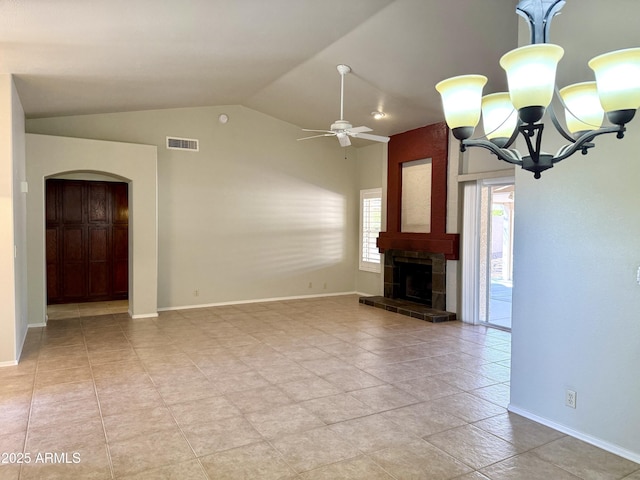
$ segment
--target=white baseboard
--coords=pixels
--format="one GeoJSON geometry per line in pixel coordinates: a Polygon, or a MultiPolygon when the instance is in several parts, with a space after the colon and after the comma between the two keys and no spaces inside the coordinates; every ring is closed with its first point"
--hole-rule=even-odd
{"type": "Polygon", "coordinates": [[[15,366],[19,364],[18,363],[17,361],[7,361],[5,362],[0,362],[0,368],[5,367],[11,366],[15,366]]]}
{"type": "Polygon", "coordinates": [[[154,318],[158,317],[158,313],[154,313],[137,315],[132,315],[130,311],[129,314],[129,316],[133,319],[137,319],[154,318]]]}
{"type": "Polygon", "coordinates": [[[536,422],[588,443],[604,450],[634,462],[640,463],[640,453],[631,451],[619,446],[568,427],[532,413],[511,404],[508,407],[508,411],[519,415],[536,422]]]}
{"type": "Polygon", "coordinates": [[[245,304],[260,303],[280,301],[310,299],[314,298],[329,297],[351,295],[357,294],[357,292],[352,291],[350,292],[331,293],[295,296],[281,297],[269,298],[246,300],[242,300],[223,302],[193,305],[188,305],[172,307],[166,307],[158,308],[158,311],[167,311],[191,309],[213,307],[238,305],[245,304]]]}
{"type": "Polygon", "coordinates": [[[29,323],[28,328],[31,328],[46,327],[47,325],[46,321],[41,323],[34,324],[30,324],[29,323]]]}

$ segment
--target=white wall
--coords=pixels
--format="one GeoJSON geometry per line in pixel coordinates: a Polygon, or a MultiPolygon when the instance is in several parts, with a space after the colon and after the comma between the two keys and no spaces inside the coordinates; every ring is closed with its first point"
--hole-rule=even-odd
{"type": "Polygon", "coordinates": [[[0,365],[16,364],[27,332],[26,254],[26,201],[25,194],[21,192],[21,184],[26,180],[25,171],[25,155],[24,112],[11,75],[0,75],[0,158],[0,333],[0,365]]]}
{"type": "MultiPolygon", "coordinates": [[[[637,113],[624,139],[616,139],[614,134],[595,139],[596,147],[585,156],[579,153],[563,161],[534,181],[531,173],[516,169],[516,195],[512,340],[511,409],[640,463],[640,385],[638,371],[640,360],[640,287],[635,280],[640,261],[640,215],[638,207],[640,175],[640,117],[637,113]],[[564,405],[566,388],[577,392],[577,406],[575,410],[564,405]]],[[[565,47],[565,56],[560,64],[558,81],[561,87],[569,83],[591,79],[593,74],[586,65],[589,58],[604,52],[635,45],[636,16],[619,14],[637,9],[636,0],[619,0],[616,10],[596,0],[583,0],[578,4],[569,1],[551,27],[552,40],[565,47]]],[[[545,133],[544,150],[554,152],[562,142],[550,127],[545,133]]],[[[528,43],[528,28],[521,20],[519,42],[528,43]]]]}
{"type": "Polygon", "coordinates": [[[597,146],[585,157],[579,154],[563,161],[536,181],[530,173],[518,170],[516,177],[517,200],[516,204],[511,403],[513,408],[604,443],[606,448],[640,460],[640,385],[637,368],[640,363],[640,286],[636,282],[636,272],[640,265],[640,214],[638,208],[638,186],[640,182],[640,123],[637,119],[623,141],[611,136],[596,139],[597,146]],[[577,409],[564,407],[565,389],[577,391],[577,409]]]}
{"type": "Polygon", "coordinates": [[[355,148],[342,149],[334,139],[295,140],[302,135],[299,128],[244,107],[223,106],[27,120],[28,132],[158,145],[158,307],[167,308],[354,291],[358,220],[358,204],[354,195],[356,180],[355,148]],[[166,135],[200,139],[200,151],[196,153],[165,150],[166,135]],[[230,121],[225,125],[218,123],[218,115],[225,112],[230,121]]]}
{"type": "Polygon", "coordinates": [[[129,183],[129,249],[130,253],[129,272],[129,312],[135,318],[157,316],[157,283],[158,279],[157,238],[157,191],[156,146],[128,144],[42,135],[27,134],[27,173],[30,189],[27,205],[28,211],[28,231],[29,319],[31,324],[43,324],[46,320],[46,288],[44,199],[46,178],[62,173],[85,172],[107,174],[129,183]]]}
{"type": "MultiPolygon", "coordinates": [[[[357,149],[357,177],[356,175],[357,188],[355,193],[359,203],[359,191],[364,189],[383,188],[383,211],[386,210],[386,186],[387,145],[382,143],[378,143],[357,149]]],[[[355,264],[357,271],[355,288],[357,292],[369,295],[383,295],[384,292],[383,283],[384,256],[381,260],[382,264],[380,273],[370,272],[359,270],[357,260],[355,264]]]]}

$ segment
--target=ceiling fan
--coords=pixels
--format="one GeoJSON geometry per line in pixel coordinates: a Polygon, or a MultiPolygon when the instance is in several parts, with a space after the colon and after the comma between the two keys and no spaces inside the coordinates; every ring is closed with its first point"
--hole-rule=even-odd
{"type": "Polygon", "coordinates": [[[389,142],[390,138],[386,136],[375,135],[367,133],[373,130],[367,126],[354,127],[343,117],[344,97],[344,79],[345,75],[351,72],[351,67],[341,64],[336,67],[341,77],[340,117],[340,118],[331,125],[329,130],[301,129],[307,132],[316,132],[320,134],[297,139],[304,140],[321,137],[336,136],[341,146],[346,147],[352,145],[349,137],[360,138],[385,143],[389,142]]]}

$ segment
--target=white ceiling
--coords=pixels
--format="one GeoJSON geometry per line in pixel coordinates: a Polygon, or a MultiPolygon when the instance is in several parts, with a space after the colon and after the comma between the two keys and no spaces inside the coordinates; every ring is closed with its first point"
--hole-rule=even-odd
{"type": "MultiPolygon", "coordinates": [[[[241,104],[296,125],[311,128],[326,128],[339,117],[339,77],[335,65],[344,62],[353,68],[345,83],[345,117],[354,125],[369,125],[376,133],[389,135],[443,120],[440,100],[433,86],[442,78],[465,73],[480,73],[490,77],[485,93],[506,88],[504,73],[498,65],[499,56],[518,45],[519,18],[515,12],[516,0],[67,0],[0,0],[0,73],[13,73],[27,118],[196,106],[241,104]],[[386,112],[388,117],[375,122],[369,113],[379,108],[386,112]]],[[[551,39],[565,46],[567,59],[559,74],[559,84],[591,78],[585,62],[594,54],[640,43],[637,22],[640,4],[639,0],[568,0],[562,15],[553,22],[551,39]]]]}

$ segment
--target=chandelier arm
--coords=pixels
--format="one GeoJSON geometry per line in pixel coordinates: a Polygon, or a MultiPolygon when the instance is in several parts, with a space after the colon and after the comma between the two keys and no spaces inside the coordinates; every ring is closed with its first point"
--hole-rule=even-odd
{"type": "Polygon", "coordinates": [[[553,17],[558,14],[566,2],[563,0],[521,0],[516,8],[516,12],[520,15],[525,18],[529,25],[530,31],[531,44],[542,43],[549,43],[549,37],[550,25],[553,17]]]}
{"type": "Polygon", "coordinates": [[[548,108],[552,122],[559,133],[566,139],[572,143],[577,141],[563,128],[556,115],[552,104],[550,104],[548,108]]]}
{"type": "Polygon", "coordinates": [[[516,125],[513,131],[511,136],[506,143],[503,148],[507,149],[514,143],[517,138],[519,133],[520,133],[520,126],[523,124],[519,117],[516,125]]]}
{"type": "Polygon", "coordinates": [[[583,150],[583,154],[587,154],[587,149],[592,147],[595,145],[590,142],[596,137],[605,134],[614,133],[618,133],[618,138],[622,138],[626,129],[624,126],[611,126],[599,128],[601,129],[588,132],[579,137],[570,147],[566,146],[561,149],[562,154],[555,156],[552,161],[554,164],[569,157],[579,150],[583,150]]]}
{"type": "Polygon", "coordinates": [[[496,155],[499,159],[515,165],[522,166],[522,160],[515,155],[514,151],[498,147],[490,141],[484,140],[463,140],[461,143],[461,151],[464,152],[467,147],[480,147],[488,150],[492,153],[496,155]]]}

